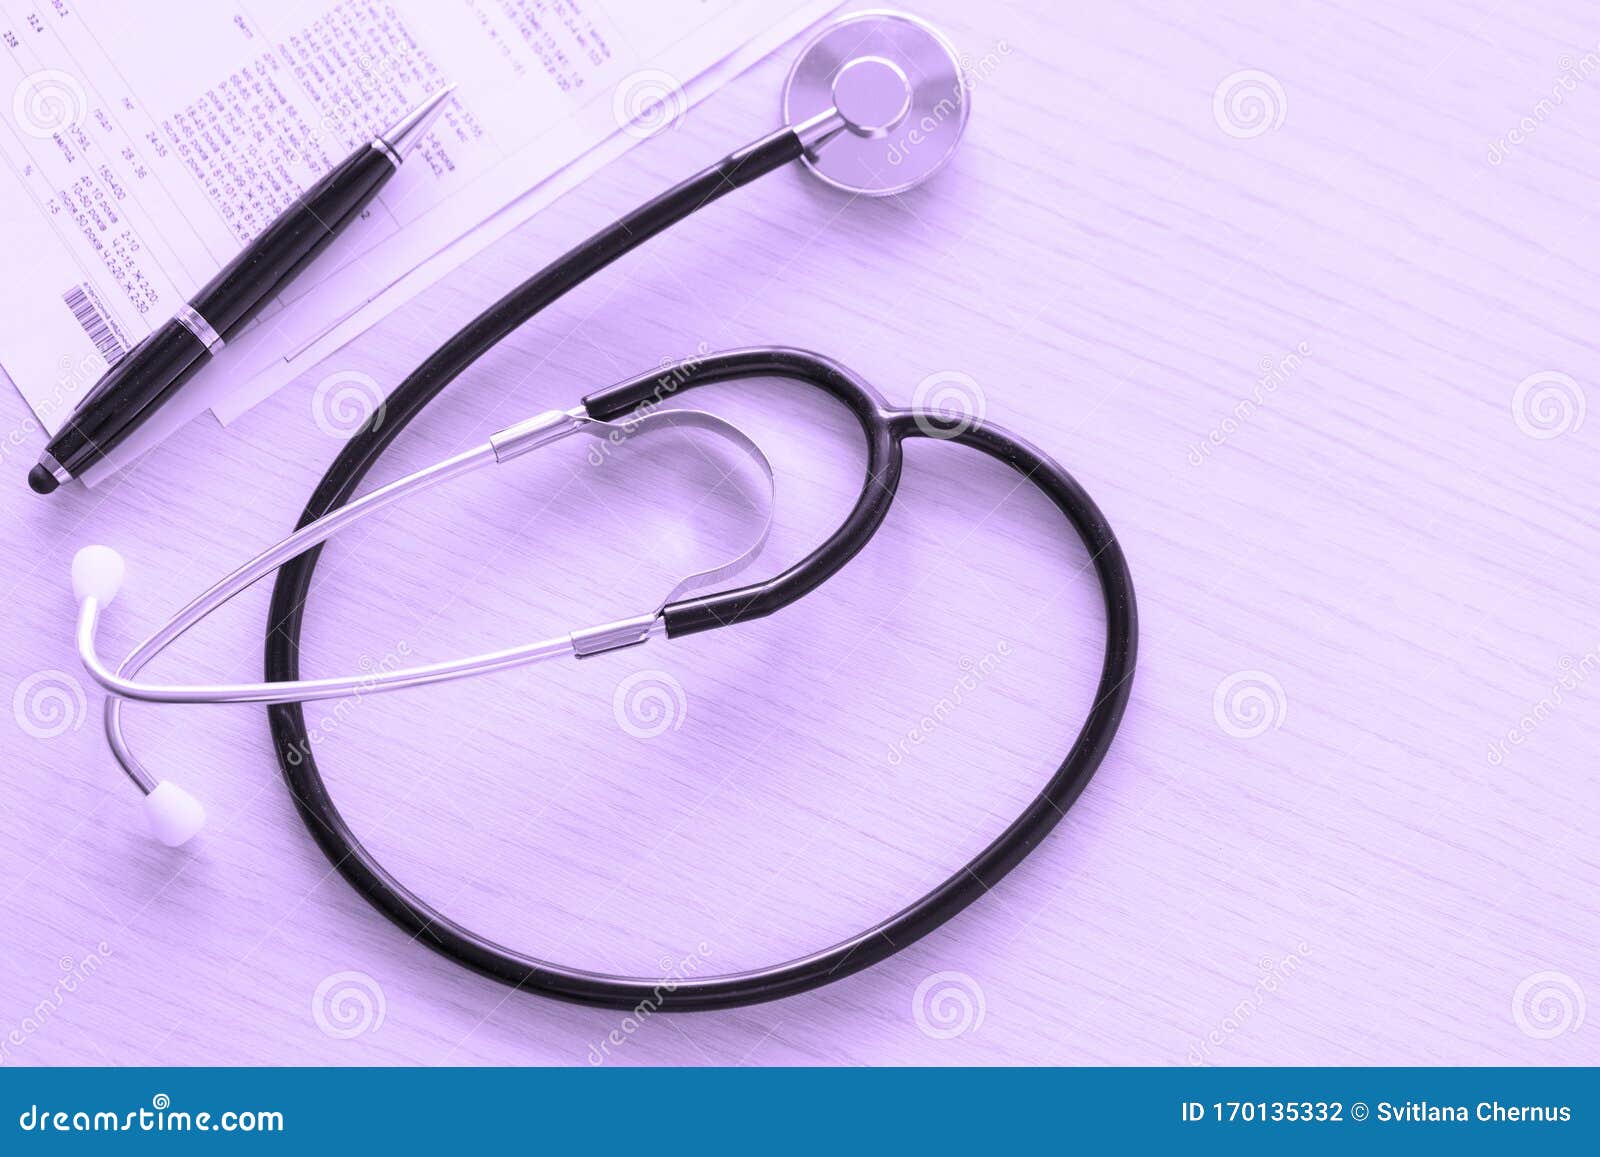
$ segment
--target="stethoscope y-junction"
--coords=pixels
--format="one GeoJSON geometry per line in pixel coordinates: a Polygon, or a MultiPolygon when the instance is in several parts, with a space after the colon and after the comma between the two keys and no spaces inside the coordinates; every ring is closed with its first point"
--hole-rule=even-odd
{"type": "Polygon", "coordinates": [[[123,576],[122,559],[107,546],[86,547],[73,561],[79,648],[87,670],[107,690],[106,729],[115,756],[144,795],[151,828],[164,843],[182,845],[202,828],[205,812],[185,790],[150,773],[132,752],[121,727],[123,701],[266,704],[281,769],[307,828],[332,864],[374,906],[412,936],[467,967],[529,992],[616,1008],[713,1009],[763,1001],[811,989],[871,966],[932,931],[989,889],[1038,845],[1081,793],[1109,748],[1130,695],[1137,636],[1134,591],[1122,551],[1099,509],[1073,478],[1040,449],[986,421],[894,406],[842,364],[808,351],[774,347],[728,351],[685,362],[666,379],[657,368],[500,431],[473,448],[356,497],[360,483],[394,440],[445,386],[526,320],[625,253],[725,194],[796,160],[839,188],[861,195],[886,195],[918,185],[945,163],[963,132],[969,103],[959,60],[943,37],[917,19],[872,11],[838,21],[806,46],[789,77],[783,102],[790,125],[686,180],[585,241],[499,300],[441,346],[388,397],[384,420],[355,434],[326,472],[292,533],[199,595],[115,667],[102,661],[96,648],[97,627],[123,576]],[[841,942],[787,962],[738,973],[678,980],[610,975],[573,968],[495,943],[450,919],[395,878],[358,839],[334,804],[316,761],[302,703],[441,682],[558,658],[579,658],[760,619],[814,591],[858,553],[882,523],[897,492],[904,441],[921,436],[974,448],[1010,466],[1047,496],[1081,538],[1105,596],[1106,644],[1095,701],[1067,753],[1038,796],[978,856],[913,904],[841,942]],[[721,566],[686,577],[658,604],[634,615],[472,657],[346,677],[300,678],[299,645],[311,581],[324,540],[410,495],[569,437],[635,436],[686,425],[723,438],[764,482],[761,528],[747,549],[721,566]],[[757,378],[783,378],[820,389],[854,415],[867,449],[863,481],[854,507],[830,536],[800,561],[771,578],[701,594],[751,565],[770,521],[772,471],[759,446],[720,417],[667,403],[703,385],[757,378]],[[217,607],[275,570],[263,683],[170,686],[139,681],[140,668],[217,607]]]}

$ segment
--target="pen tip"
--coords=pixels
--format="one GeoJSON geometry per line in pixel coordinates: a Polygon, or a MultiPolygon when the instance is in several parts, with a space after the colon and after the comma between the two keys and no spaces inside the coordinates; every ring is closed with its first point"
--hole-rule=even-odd
{"type": "Polygon", "coordinates": [[[380,135],[382,140],[397,157],[404,158],[425,136],[442,110],[447,99],[456,89],[456,83],[451,83],[437,90],[387,130],[380,135]]]}
{"type": "Polygon", "coordinates": [[[42,462],[32,468],[28,475],[28,484],[33,491],[41,495],[53,492],[59,485],[57,478],[42,462]]]}

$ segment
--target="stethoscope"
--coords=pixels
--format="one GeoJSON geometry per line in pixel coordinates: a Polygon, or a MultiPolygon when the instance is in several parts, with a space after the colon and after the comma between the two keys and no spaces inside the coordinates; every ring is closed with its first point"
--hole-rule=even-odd
{"type": "Polygon", "coordinates": [[[79,653],[89,674],[109,692],[104,720],[112,752],[143,796],[152,834],[169,846],[183,845],[203,828],[205,810],[184,788],[153,776],[131,751],[121,725],[123,701],[266,704],[279,762],[303,821],[331,863],[370,903],[407,933],[464,966],[523,990],[613,1009],[709,1010],[765,1001],[818,987],[875,964],[932,931],[991,888],[1047,836],[1083,790],[1109,748],[1130,696],[1137,637],[1134,591],[1123,553],[1101,512],[1073,478],[1041,450],[990,423],[922,408],[898,408],[838,362],[801,349],[761,348],[717,353],[645,373],[499,431],[483,443],[355,498],[354,490],[396,437],[450,381],[530,317],[628,251],[723,195],[797,159],[825,181],[854,195],[881,196],[908,191],[944,166],[963,132],[970,100],[958,55],[941,34],[913,16],[875,11],[850,16],[826,28],[802,50],[783,91],[786,128],[729,155],[597,233],[499,300],[441,346],[388,397],[383,418],[354,435],[324,475],[292,533],[197,596],[114,668],[100,660],[97,629],[124,576],[123,559],[108,546],[86,546],[72,562],[79,653]],[[1074,743],[1042,791],[982,853],[921,899],[845,941],[788,962],[740,973],[693,978],[616,976],[562,966],[501,946],[448,919],[392,876],[360,841],[339,813],[318,770],[302,703],[438,683],[558,658],[586,658],[663,637],[668,640],[765,617],[816,589],[860,551],[885,519],[900,480],[903,441],[917,436],[946,440],[977,449],[1011,466],[1055,503],[1083,541],[1104,594],[1107,639],[1096,697],[1074,743]],[[343,677],[300,679],[299,640],[313,572],[324,540],[413,494],[576,435],[615,440],[687,426],[725,440],[758,480],[760,528],[749,546],[730,561],[680,580],[657,605],[636,615],[474,657],[343,677]],[[855,506],[832,534],[806,557],[772,578],[710,593],[693,593],[742,571],[756,556],[770,527],[772,470],[760,448],[737,428],[711,414],[662,404],[702,385],[758,377],[781,378],[812,385],[846,406],[858,423],[868,448],[865,473],[855,506]],[[165,686],[138,680],[140,670],[181,635],[249,585],[277,570],[267,632],[264,683],[165,686]]]}

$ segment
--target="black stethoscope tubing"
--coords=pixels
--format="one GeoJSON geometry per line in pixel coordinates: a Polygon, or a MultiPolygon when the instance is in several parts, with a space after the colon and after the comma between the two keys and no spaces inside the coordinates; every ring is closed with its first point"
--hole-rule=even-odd
{"type": "MultiPolygon", "coordinates": [[[[268,714],[280,766],[303,821],[328,860],[366,900],[408,934],[461,965],[514,987],[558,999],[609,1008],[684,1011],[736,1007],[803,992],[869,967],[933,931],[987,891],[1037,846],[1082,792],[1109,748],[1129,698],[1136,657],[1137,617],[1131,576],[1117,540],[1093,500],[1065,470],[1031,444],[985,421],[951,426],[936,414],[893,408],[873,389],[839,364],[807,351],[770,348],[713,354],[674,370],[672,393],[724,380],[778,376],[814,385],[849,407],[867,440],[868,458],[862,492],[847,519],[815,551],[777,577],[735,590],[676,602],[664,610],[667,635],[674,637],[767,615],[814,590],[863,547],[885,518],[901,476],[903,440],[934,432],[1005,462],[1040,489],[1069,520],[1086,548],[1104,594],[1107,641],[1095,700],[1069,752],[1036,799],[980,854],[927,895],[876,925],[819,952],[764,968],[712,977],[626,977],[570,968],[506,948],[449,919],[393,877],[362,844],[335,806],[315,760],[301,704],[273,705],[268,714]]],[[[787,128],[720,161],[605,228],[508,293],[443,344],[389,396],[382,421],[355,434],[330,466],[301,514],[302,527],[349,501],[366,474],[398,435],[448,383],[523,322],[634,247],[719,197],[803,155],[800,140],[787,128]]],[[[281,567],[274,588],[265,648],[265,678],[271,682],[299,679],[299,641],[320,545],[281,567]]],[[[612,421],[661,398],[660,369],[585,397],[589,416],[612,421]]]]}

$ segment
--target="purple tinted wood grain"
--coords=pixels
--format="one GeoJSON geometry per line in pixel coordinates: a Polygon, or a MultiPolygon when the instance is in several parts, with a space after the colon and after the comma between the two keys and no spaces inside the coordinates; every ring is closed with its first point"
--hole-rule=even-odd
{"type": "MultiPolygon", "coordinates": [[[[0,1025],[5,1063],[1600,1063],[1583,1003],[1600,990],[1599,859],[1600,638],[1595,571],[1597,320],[1600,32],[1581,3],[1416,13],[1367,3],[966,7],[938,0],[918,8],[954,38],[974,70],[974,112],[962,153],[934,183],[901,201],[848,203],[797,171],[775,175],[648,246],[523,329],[461,378],[397,445],[376,483],[664,359],[761,342],[809,346],[846,362],[897,402],[948,390],[1049,450],[1091,490],[1123,539],[1142,598],[1142,658],[1131,710],[1105,767],[1050,841],[972,910],[886,964],[807,997],[726,1014],[634,1018],[535,1000],[457,970],[371,912],[315,851],[279,781],[259,708],[131,708],[130,732],[155,769],[190,786],[212,810],[207,834],[178,854],[153,845],[99,735],[98,700],[76,668],[66,567],[77,546],[105,540],[126,553],[131,576],[104,629],[108,644],[130,645],[215,577],[286,532],[347,428],[332,401],[363,374],[385,389],[513,282],[641,199],[771,125],[789,48],[226,430],[201,420],[105,487],[37,500],[23,483],[39,441],[19,397],[5,394],[4,589],[13,624],[0,668],[8,694],[0,1025]]],[[[573,965],[648,974],[765,964],[848,935],[920,894],[992,839],[1055,767],[1092,694],[1103,623],[1083,555],[1037,496],[996,467],[949,445],[911,445],[901,498],[873,546],[821,591],[774,618],[702,637],[311,712],[328,780],[353,827],[411,886],[472,927],[573,965]]],[[[663,454],[594,468],[579,451],[464,480],[329,547],[307,620],[306,672],[435,659],[549,634],[648,602],[669,566],[740,536],[739,512],[705,503],[706,462],[663,454]]],[[[771,570],[800,557],[850,504],[862,457],[848,416],[799,389],[766,383],[710,391],[705,402],[758,437],[779,473],[771,570]]],[[[256,678],[267,592],[252,590],[150,669],[166,679],[256,678]]]]}

